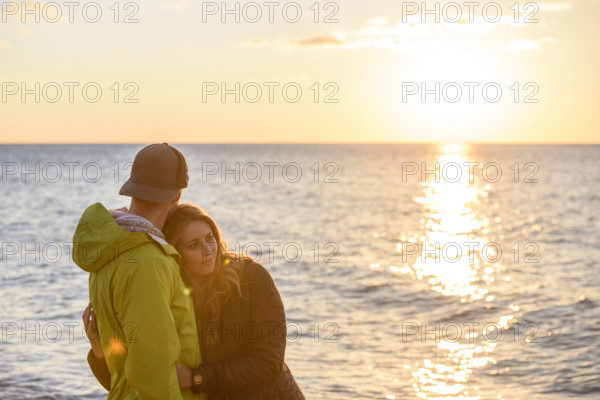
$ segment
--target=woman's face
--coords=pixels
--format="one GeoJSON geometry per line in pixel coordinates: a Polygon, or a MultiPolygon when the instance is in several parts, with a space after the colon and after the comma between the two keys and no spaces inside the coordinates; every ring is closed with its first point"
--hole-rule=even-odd
{"type": "Polygon", "coordinates": [[[195,275],[209,275],[214,271],[218,246],[215,238],[211,230],[209,225],[202,221],[191,221],[183,231],[178,241],[177,251],[182,255],[183,268],[186,268],[195,275]]]}

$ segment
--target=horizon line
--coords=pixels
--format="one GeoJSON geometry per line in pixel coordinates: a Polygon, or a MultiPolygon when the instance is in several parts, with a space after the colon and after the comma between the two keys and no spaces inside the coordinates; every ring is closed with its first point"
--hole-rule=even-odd
{"type": "MultiPolygon", "coordinates": [[[[399,141],[355,142],[172,142],[167,140],[166,142],[178,145],[362,145],[391,145],[421,145],[444,144],[458,144],[481,145],[600,145],[600,142],[480,142],[458,141],[437,141],[419,142],[399,141]]],[[[142,145],[150,143],[158,143],[158,141],[154,142],[0,142],[0,146],[7,145],[142,145]]]]}

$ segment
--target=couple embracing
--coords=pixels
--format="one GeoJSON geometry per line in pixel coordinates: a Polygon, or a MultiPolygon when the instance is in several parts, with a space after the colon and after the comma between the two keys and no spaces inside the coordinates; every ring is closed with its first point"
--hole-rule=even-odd
{"type": "Polygon", "coordinates": [[[146,146],[136,155],[129,179],[118,193],[131,197],[131,207],[107,210],[100,202],[88,207],[79,221],[73,239],[73,259],[78,266],[89,273],[89,289],[90,303],[83,313],[83,320],[91,345],[87,359],[93,374],[108,391],[108,399],[305,400],[304,396],[284,360],[286,341],[286,317],[281,297],[268,270],[250,258],[231,253],[222,241],[218,225],[204,210],[192,204],[180,204],[181,193],[188,185],[188,165],[180,151],[165,143],[146,146]]]}

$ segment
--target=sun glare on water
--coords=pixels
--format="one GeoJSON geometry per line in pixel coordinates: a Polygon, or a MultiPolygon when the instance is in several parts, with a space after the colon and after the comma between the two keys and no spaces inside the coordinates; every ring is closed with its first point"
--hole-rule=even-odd
{"type": "MultiPolygon", "coordinates": [[[[431,175],[423,185],[423,194],[413,199],[423,207],[422,229],[409,242],[421,244],[421,254],[397,272],[408,274],[427,283],[432,291],[456,299],[459,304],[481,302],[488,303],[494,301],[495,276],[501,269],[500,263],[491,261],[494,253],[483,254],[482,250],[490,241],[487,236],[491,221],[486,215],[482,202],[487,196],[490,189],[464,171],[458,179],[454,173],[431,175]],[[451,252],[444,251],[451,246],[451,252]]],[[[498,343],[489,339],[495,337],[494,326],[504,330],[515,322],[512,312],[508,312],[491,326],[475,329],[468,334],[464,330],[458,339],[452,336],[455,332],[451,329],[441,337],[435,339],[431,354],[425,354],[421,364],[416,364],[412,369],[413,385],[417,397],[429,400],[446,399],[477,400],[482,398],[478,386],[470,383],[471,375],[481,368],[495,363],[494,352],[498,351],[498,343]]],[[[449,165],[463,165],[469,161],[468,145],[449,143],[440,145],[435,165],[442,171],[449,165]]],[[[430,321],[430,330],[436,321],[430,321]]],[[[496,394],[501,400],[502,394],[496,394]]]]}

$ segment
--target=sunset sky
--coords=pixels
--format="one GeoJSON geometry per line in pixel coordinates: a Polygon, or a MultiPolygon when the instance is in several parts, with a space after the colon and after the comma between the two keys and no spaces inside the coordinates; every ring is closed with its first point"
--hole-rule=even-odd
{"type": "MultiPolygon", "coordinates": [[[[221,2],[179,0],[134,2],[82,1],[73,10],[71,23],[66,2],[56,2],[60,9],[42,2],[2,2],[0,28],[0,143],[144,143],[168,140],[175,143],[432,142],[599,143],[600,118],[597,97],[600,93],[600,1],[594,0],[520,2],[517,8],[514,1],[481,2],[472,9],[459,0],[460,10],[441,1],[439,23],[434,14],[422,15],[421,2],[377,1],[280,1],[271,7],[260,1],[238,3],[239,15],[223,13],[221,2]],[[439,81],[440,102],[436,104],[433,90],[439,81]],[[221,83],[231,90],[222,103],[221,83]],[[421,83],[433,92],[421,99],[421,83]],[[236,81],[239,85],[239,103],[235,102],[236,81]],[[473,92],[473,102],[469,102],[469,87],[473,92]],[[91,23],[101,9],[98,23],[91,23]]],[[[227,9],[234,10],[236,2],[227,1],[227,9]]],[[[432,11],[436,2],[427,1],[432,11]]]]}

